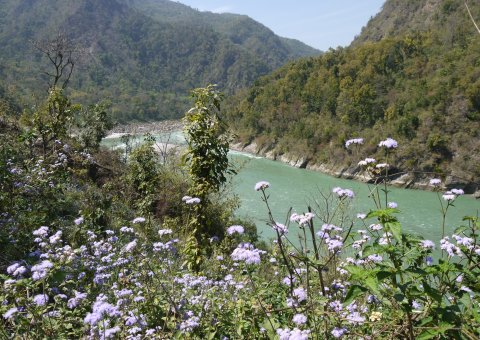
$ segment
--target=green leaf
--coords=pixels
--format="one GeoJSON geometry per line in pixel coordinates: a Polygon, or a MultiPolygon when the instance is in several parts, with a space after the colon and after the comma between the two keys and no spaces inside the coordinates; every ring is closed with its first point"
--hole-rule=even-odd
{"type": "Polygon", "coordinates": [[[349,289],[343,303],[346,305],[350,304],[353,300],[364,293],[368,291],[368,289],[364,287],[357,285],[352,285],[349,289]]]}
{"type": "Polygon", "coordinates": [[[391,232],[397,241],[397,242],[401,244],[402,242],[402,228],[400,223],[398,222],[386,222],[385,225],[386,230],[391,232]]]}

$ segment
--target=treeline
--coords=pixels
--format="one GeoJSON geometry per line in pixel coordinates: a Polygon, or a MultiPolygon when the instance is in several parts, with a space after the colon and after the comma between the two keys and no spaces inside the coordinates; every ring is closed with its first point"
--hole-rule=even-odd
{"type": "MultiPolygon", "coordinates": [[[[480,69],[478,61],[480,39],[466,12],[456,13],[455,25],[450,19],[451,13],[439,6],[436,20],[453,24],[447,29],[410,31],[402,35],[386,37],[379,41],[358,43],[348,48],[332,49],[320,57],[294,62],[259,80],[244,94],[231,99],[227,116],[240,140],[246,143],[254,141],[264,150],[273,150],[278,154],[290,154],[304,156],[314,163],[322,163],[346,165],[358,162],[357,158],[344,147],[345,140],[355,137],[367,137],[371,142],[365,146],[367,154],[374,155],[378,143],[385,134],[399,139],[404,146],[399,151],[394,165],[400,169],[453,175],[465,183],[478,181],[480,174],[480,128],[480,69]]],[[[458,11],[466,9],[459,6],[458,11]]]]}

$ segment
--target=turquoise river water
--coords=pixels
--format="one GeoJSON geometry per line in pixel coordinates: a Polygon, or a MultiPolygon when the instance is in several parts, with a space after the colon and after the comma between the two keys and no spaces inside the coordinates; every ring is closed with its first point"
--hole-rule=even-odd
{"type": "MultiPolygon", "coordinates": [[[[285,223],[290,208],[297,213],[305,213],[308,205],[315,207],[315,201],[322,201],[320,192],[328,195],[334,187],[338,187],[352,189],[355,193],[355,197],[351,202],[349,213],[354,216],[359,212],[365,213],[374,208],[374,203],[368,196],[373,187],[364,183],[332,177],[319,172],[295,168],[280,162],[273,161],[241,152],[231,151],[230,156],[232,161],[239,170],[237,175],[233,179],[233,192],[238,195],[241,205],[237,212],[238,216],[250,218],[256,224],[260,235],[264,238],[269,238],[275,235],[266,222],[268,215],[266,207],[262,201],[260,193],[255,191],[254,187],[257,182],[262,180],[270,182],[269,195],[269,203],[276,221],[285,223]]],[[[389,187],[388,201],[396,202],[400,211],[399,217],[403,230],[421,235],[426,238],[438,241],[441,237],[442,214],[438,194],[434,192],[389,187]]],[[[446,233],[451,234],[455,228],[465,223],[462,220],[464,216],[476,216],[480,209],[480,201],[466,195],[458,197],[448,211],[446,221],[446,233]]],[[[182,144],[184,140],[181,132],[175,132],[169,136],[168,142],[174,144],[182,144]]],[[[102,144],[109,147],[122,147],[120,138],[106,138],[102,144]]],[[[155,135],[158,141],[167,141],[166,135],[155,135]]],[[[293,226],[290,235],[295,232],[293,226]]]]}

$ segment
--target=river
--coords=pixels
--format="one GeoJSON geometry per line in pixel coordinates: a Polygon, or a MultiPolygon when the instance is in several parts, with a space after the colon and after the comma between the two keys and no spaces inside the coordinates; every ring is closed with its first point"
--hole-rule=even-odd
{"type": "MultiPolygon", "coordinates": [[[[266,205],[262,202],[260,193],[255,191],[254,187],[257,182],[262,180],[270,182],[269,195],[269,201],[274,217],[277,222],[285,223],[290,207],[297,213],[305,213],[308,205],[315,206],[315,201],[321,201],[321,191],[327,196],[335,186],[354,190],[355,197],[351,202],[349,210],[352,217],[359,213],[365,213],[375,207],[372,199],[367,197],[374,186],[364,183],[332,177],[315,171],[295,168],[280,162],[274,161],[240,152],[231,151],[230,156],[233,164],[239,169],[238,174],[232,180],[233,192],[238,195],[241,205],[237,212],[238,216],[250,218],[257,226],[259,234],[264,238],[269,238],[274,236],[273,230],[265,224],[268,216],[266,205]]],[[[438,194],[434,192],[389,187],[388,201],[396,202],[401,213],[398,216],[404,230],[437,241],[441,238],[442,213],[438,194]]],[[[463,217],[477,215],[480,209],[480,201],[475,199],[471,196],[460,196],[454,202],[454,206],[449,207],[446,220],[446,233],[450,234],[463,223],[463,217]]],[[[174,132],[167,137],[163,134],[155,135],[158,140],[174,144],[182,144],[184,140],[181,132],[174,132]]],[[[111,147],[119,146],[120,138],[106,138],[102,144],[111,147]]],[[[295,234],[295,229],[290,232],[295,234]]]]}

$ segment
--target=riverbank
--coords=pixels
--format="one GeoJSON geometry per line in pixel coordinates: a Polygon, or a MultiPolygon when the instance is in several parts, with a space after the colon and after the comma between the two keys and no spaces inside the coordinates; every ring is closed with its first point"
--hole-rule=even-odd
{"type": "MultiPolygon", "coordinates": [[[[308,159],[304,157],[285,154],[278,154],[273,150],[260,149],[255,142],[249,144],[235,143],[230,145],[231,149],[237,151],[267,158],[268,159],[285,163],[293,167],[317,171],[334,177],[359,181],[365,183],[374,183],[374,178],[368,175],[361,167],[356,165],[347,167],[340,165],[321,163],[322,164],[313,163],[308,159]]],[[[421,174],[398,170],[396,175],[391,176],[391,180],[390,184],[396,187],[408,189],[428,190],[432,191],[433,187],[429,185],[430,178],[421,174]]],[[[467,194],[472,194],[475,198],[480,199],[480,189],[476,183],[467,182],[450,175],[445,178],[444,185],[442,189],[447,190],[453,188],[463,188],[467,194]]]]}

